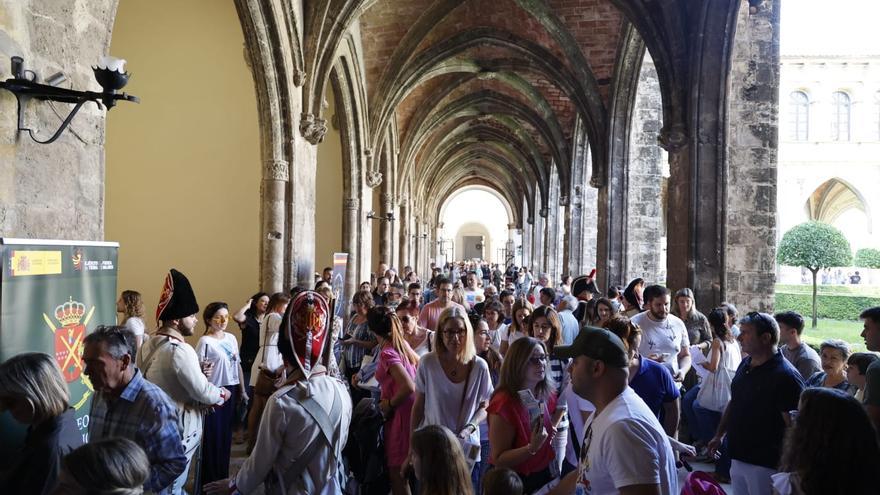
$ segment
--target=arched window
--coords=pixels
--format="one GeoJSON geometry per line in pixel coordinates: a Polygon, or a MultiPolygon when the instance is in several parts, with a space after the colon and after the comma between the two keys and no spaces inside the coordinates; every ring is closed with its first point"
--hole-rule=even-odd
{"type": "Polygon", "coordinates": [[[849,95],[843,92],[837,91],[832,94],[831,139],[837,141],[850,141],[850,136],[851,102],[849,95]]]}
{"type": "Polygon", "coordinates": [[[809,113],[809,97],[803,91],[795,91],[790,94],[788,122],[789,134],[789,139],[795,141],[804,141],[808,140],[809,113]]]}
{"type": "Polygon", "coordinates": [[[874,102],[872,112],[873,116],[872,122],[873,136],[875,141],[880,141],[880,89],[874,93],[874,102]]]}

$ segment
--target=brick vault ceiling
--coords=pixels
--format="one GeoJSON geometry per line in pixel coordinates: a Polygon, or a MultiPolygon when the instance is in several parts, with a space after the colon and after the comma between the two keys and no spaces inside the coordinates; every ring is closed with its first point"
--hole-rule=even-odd
{"type": "Polygon", "coordinates": [[[541,183],[554,163],[568,159],[577,115],[586,120],[605,113],[618,44],[623,27],[623,16],[609,0],[378,0],[359,17],[372,130],[379,133],[396,123],[401,157],[416,162],[404,167],[404,173],[414,173],[416,181],[433,170],[461,170],[459,176],[449,178],[447,187],[484,180],[491,174],[475,172],[492,167],[509,175],[513,166],[521,176],[530,164],[538,169],[531,176],[541,183]],[[572,98],[572,86],[585,88],[586,98],[572,98]],[[459,160],[460,167],[445,168],[449,160],[459,160]],[[586,107],[587,100],[595,102],[592,109],[586,107]],[[437,154],[447,157],[438,161],[437,154]]]}

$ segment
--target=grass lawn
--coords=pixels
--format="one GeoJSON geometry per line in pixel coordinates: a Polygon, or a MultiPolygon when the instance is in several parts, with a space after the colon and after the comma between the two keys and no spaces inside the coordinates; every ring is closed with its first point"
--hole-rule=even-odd
{"type": "Polygon", "coordinates": [[[859,336],[863,329],[863,323],[860,321],[850,321],[826,319],[817,319],[817,328],[811,328],[811,318],[805,314],[806,326],[803,333],[804,341],[817,347],[823,340],[830,339],[841,339],[851,344],[851,348],[853,352],[862,352],[866,351],[864,340],[859,336]]]}
{"type": "MultiPolygon", "coordinates": [[[[825,285],[819,284],[817,287],[817,295],[841,295],[880,298],[880,286],[854,285],[825,285]]],[[[812,295],[812,285],[794,285],[776,284],[776,291],[788,293],[807,294],[812,295]]]]}

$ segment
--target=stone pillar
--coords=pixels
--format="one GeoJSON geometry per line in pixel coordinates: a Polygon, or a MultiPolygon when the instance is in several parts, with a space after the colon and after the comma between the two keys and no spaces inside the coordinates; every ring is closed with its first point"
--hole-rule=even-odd
{"type": "Polygon", "coordinates": [[[661,261],[663,251],[666,247],[663,242],[663,216],[678,210],[664,210],[663,198],[664,166],[666,155],[658,143],[658,137],[662,124],[662,104],[658,76],[652,59],[646,50],[639,75],[631,123],[629,150],[627,165],[627,186],[625,216],[625,282],[640,277],[652,283],[663,281],[661,261]]]}
{"type": "MultiPolygon", "coordinates": [[[[405,195],[401,200],[399,206],[399,217],[397,221],[399,225],[398,248],[400,255],[398,265],[402,271],[404,266],[412,265],[410,250],[410,217],[408,199],[405,195]]],[[[406,274],[402,274],[404,277],[406,274]]]]}
{"type": "Polygon", "coordinates": [[[561,198],[559,214],[560,218],[558,224],[561,228],[561,234],[558,239],[557,248],[561,252],[557,260],[557,272],[559,277],[566,275],[571,275],[573,271],[569,268],[570,258],[570,232],[571,224],[570,207],[568,204],[568,197],[561,198]]]}
{"type": "MultiPolygon", "coordinates": [[[[295,134],[294,143],[294,161],[290,169],[290,180],[287,185],[289,202],[287,208],[290,233],[288,240],[289,246],[288,279],[284,285],[286,289],[296,284],[303,287],[313,287],[315,270],[314,266],[315,208],[315,188],[317,157],[317,146],[307,141],[300,134],[295,134]]],[[[314,137],[315,131],[308,134],[314,137]]]]}
{"type": "Polygon", "coordinates": [[[390,181],[386,178],[382,183],[383,190],[380,194],[380,211],[376,214],[382,218],[374,219],[373,222],[379,222],[380,238],[379,247],[382,259],[388,263],[391,268],[395,260],[393,253],[393,233],[391,224],[387,219],[387,215],[393,212],[393,203],[394,199],[390,191],[390,181]]]}
{"type": "Polygon", "coordinates": [[[520,265],[521,266],[531,267],[532,245],[532,240],[534,229],[534,218],[528,216],[523,229],[522,242],[522,253],[520,265]]]}
{"type": "Polygon", "coordinates": [[[537,263],[536,272],[547,272],[549,268],[548,255],[549,244],[548,233],[548,226],[549,208],[545,207],[540,209],[538,218],[536,223],[535,248],[536,257],[535,262],[537,263]]]}
{"type": "Polygon", "coordinates": [[[776,216],[778,145],[778,98],[780,51],[779,42],[780,0],[764,0],[751,15],[746,2],[740,7],[732,56],[728,102],[727,152],[728,156],[727,184],[728,182],[726,248],[723,298],[734,303],[743,311],[772,311],[774,299],[777,226],[776,216]]]}
{"type": "MultiPolygon", "coordinates": [[[[343,201],[343,250],[349,254],[346,272],[345,287],[345,294],[349,296],[355,293],[358,289],[359,279],[360,250],[359,243],[361,242],[360,227],[363,223],[359,221],[360,203],[359,198],[345,198],[343,201]]],[[[346,315],[350,296],[347,301],[339,301],[340,304],[345,304],[346,315]]]]}
{"type": "Polygon", "coordinates": [[[506,268],[510,263],[517,264],[517,246],[519,245],[518,240],[518,230],[516,224],[512,223],[507,225],[508,229],[508,239],[505,246],[507,254],[504,260],[499,263],[503,266],[502,270],[506,270],[506,268]]]}
{"type": "Polygon", "coordinates": [[[285,188],[289,179],[289,165],[286,160],[277,159],[264,162],[263,175],[261,186],[261,214],[262,220],[261,245],[261,270],[262,290],[271,293],[281,291],[285,288],[284,271],[285,196],[285,188]]]}

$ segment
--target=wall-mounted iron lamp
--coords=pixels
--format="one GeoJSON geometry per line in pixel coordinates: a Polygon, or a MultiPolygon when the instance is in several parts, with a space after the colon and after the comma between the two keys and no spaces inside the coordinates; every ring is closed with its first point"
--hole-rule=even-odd
{"type": "Polygon", "coordinates": [[[18,132],[27,132],[33,141],[42,144],[52,143],[61,135],[84,104],[91,101],[96,103],[98,107],[110,109],[116,105],[117,99],[139,103],[139,98],[125,93],[116,93],[127,84],[130,74],[124,71],[125,60],[103,56],[98,66],[92,67],[97,81],[103,88],[104,92],[81,91],[56,87],[66,80],[66,76],[59,72],[46,79],[45,84],[38,82],[37,74],[30,70],[25,70],[23,58],[15,55],[11,59],[12,78],[0,82],[0,87],[13,93],[17,99],[18,115],[18,132]],[[36,138],[33,131],[25,126],[23,121],[26,104],[32,97],[39,100],[75,104],[73,108],[61,125],[48,140],[42,141],[36,138]]]}

